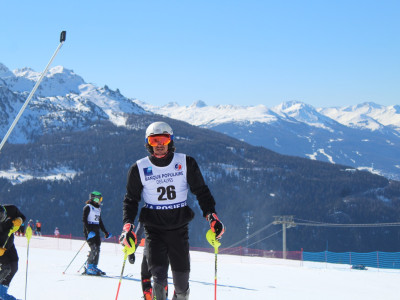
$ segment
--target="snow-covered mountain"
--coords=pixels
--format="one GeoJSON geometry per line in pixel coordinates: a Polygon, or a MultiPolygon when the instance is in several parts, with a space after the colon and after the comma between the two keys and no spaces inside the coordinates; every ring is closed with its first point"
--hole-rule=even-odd
{"type": "MultiPolygon", "coordinates": [[[[106,86],[100,88],[86,82],[79,76],[72,71],[58,65],[49,70],[14,130],[8,141],[14,143],[24,143],[32,140],[37,136],[56,130],[78,130],[86,128],[98,120],[108,120],[119,126],[125,126],[127,114],[149,114],[130,99],[120,94],[119,90],[113,91],[106,86]]],[[[7,67],[0,63],[0,117],[0,132],[3,136],[14,119],[41,74],[28,68],[18,69],[11,72],[7,67]]]]}
{"type": "Polygon", "coordinates": [[[313,106],[297,101],[284,102],[270,109],[266,105],[248,106],[220,105],[214,106],[208,106],[201,100],[195,102],[189,106],[180,106],[177,102],[172,102],[160,107],[155,106],[142,102],[138,100],[134,100],[135,103],[150,111],[177,119],[186,120],[193,125],[207,127],[211,127],[229,122],[272,123],[282,120],[292,122],[301,122],[311,126],[323,128],[329,131],[338,123],[351,128],[360,129],[367,129],[371,131],[381,130],[387,128],[394,129],[400,133],[400,105],[386,106],[368,102],[353,106],[325,108],[314,108],[313,106]]]}
{"type": "Polygon", "coordinates": [[[372,131],[383,129],[389,127],[400,132],[400,105],[388,106],[384,106],[376,104],[372,102],[367,102],[358,105],[339,108],[319,108],[318,111],[327,116],[347,126],[355,128],[365,129],[369,129],[372,131]]]}
{"type": "MultiPolygon", "coordinates": [[[[100,88],[86,82],[72,71],[56,66],[47,74],[43,85],[25,111],[1,153],[0,184],[3,202],[15,204],[26,209],[33,218],[43,220],[50,227],[69,228],[73,234],[81,234],[81,223],[71,221],[72,216],[81,215],[83,204],[91,190],[99,188],[111,204],[102,211],[112,220],[108,228],[113,232],[120,230],[121,204],[126,188],[126,175],[132,163],[147,154],[142,140],[145,128],[154,121],[167,120],[176,131],[176,145],[179,150],[196,158],[206,181],[218,203],[218,212],[225,217],[224,222],[229,230],[224,238],[231,245],[248,233],[250,217],[253,230],[265,226],[265,222],[279,215],[294,215],[301,219],[322,222],[345,222],[351,224],[362,224],[386,222],[397,222],[399,214],[400,182],[337,164],[342,159],[357,166],[370,166],[389,174],[392,170],[383,167],[393,166],[398,154],[398,132],[387,125],[378,130],[351,128],[328,117],[311,106],[298,102],[289,102],[270,109],[264,106],[250,107],[225,106],[209,107],[200,101],[188,108],[173,104],[164,109],[151,108],[106,87],[100,88]],[[185,122],[154,114],[180,111],[179,115],[173,117],[185,122]],[[267,147],[278,151],[253,146],[238,139],[255,144],[271,143],[267,147]],[[214,129],[210,130],[187,124],[196,121],[201,126],[214,129]],[[289,152],[296,156],[282,155],[278,153],[289,152]],[[216,131],[222,131],[239,139],[233,138],[216,131]],[[247,206],[243,212],[243,200],[247,206]],[[200,122],[207,119],[205,126],[200,122]]],[[[373,251],[379,248],[393,252],[400,239],[389,229],[378,229],[365,232],[363,228],[346,232],[317,229],[296,229],[289,233],[291,249],[307,249],[311,251],[325,249],[326,240],[330,240],[330,249],[334,251],[373,251]]],[[[28,69],[12,71],[1,65],[0,78],[0,135],[4,135],[29,93],[38,74],[28,69]]],[[[204,230],[208,225],[201,216],[202,212],[195,195],[189,194],[188,202],[198,216],[191,224],[192,246],[203,246],[208,243],[204,238],[204,230]]],[[[276,249],[282,247],[280,236],[274,236],[261,244],[262,249],[276,249]]]]}
{"type": "MultiPolygon", "coordinates": [[[[400,105],[384,106],[373,103],[364,103],[354,106],[327,108],[317,108],[299,101],[285,102],[269,109],[266,105],[248,106],[220,105],[208,106],[202,101],[198,101],[189,106],[181,106],[176,103],[171,103],[158,107],[137,100],[124,97],[118,90],[112,91],[106,86],[100,88],[85,82],[83,78],[72,71],[57,65],[49,70],[9,139],[10,143],[24,143],[30,141],[43,134],[57,130],[74,131],[84,129],[97,121],[108,120],[119,126],[126,126],[127,114],[160,114],[175,119],[185,121],[193,125],[218,131],[253,145],[262,146],[280,153],[351,166],[372,171],[393,179],[400,179],[400,105]]],[[[11,71],[0,62],[0,135],[4,135],[34,85],[40,74],[28,68],[11,71]]]]}
{"type": "Polygon", "coordinates": [[[137,104],[152,112],[188,122],[194,125],[216,130],[254,145],[262,146],[283,154],[299,156],[366,169],[394,179],[400,179],[400,106],[384,106],[373,103],[364,103],[359,105],[340,108],[315,108],[310,105],[297,101],[285,102],[277,106],[269,108],[264,105],[252,106],[236,106],[228,105],[208,106],[202,101],[198,101],[189,106],[180,106],[176,103],[170,103],[164,106],[158,107],[146,104],[136,100],[137,104]]]}

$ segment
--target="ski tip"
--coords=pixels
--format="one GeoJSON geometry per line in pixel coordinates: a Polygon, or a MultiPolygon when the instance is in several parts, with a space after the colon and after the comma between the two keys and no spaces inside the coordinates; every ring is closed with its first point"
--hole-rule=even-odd
{"type": "Polygon", "coordinates": [[[60,43],[61,43],[65,42],[66,38],[66,31],[62,31],[60,35],[60,43]]]}

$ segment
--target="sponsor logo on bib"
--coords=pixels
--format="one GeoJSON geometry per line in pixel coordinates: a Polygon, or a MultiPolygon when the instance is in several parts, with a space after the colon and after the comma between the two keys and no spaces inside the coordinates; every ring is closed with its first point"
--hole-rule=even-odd
{"type": "Polygon", "coordinates": [[[153,175],[152,169],[151,165],[150,167],[144,168],[143,169],[144,175],[147,176],[153,175]]]}

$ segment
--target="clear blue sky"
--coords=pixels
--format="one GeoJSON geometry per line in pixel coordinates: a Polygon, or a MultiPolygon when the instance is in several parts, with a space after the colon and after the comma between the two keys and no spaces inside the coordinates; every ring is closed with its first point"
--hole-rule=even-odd
{"type": "Polygon", "coordinates": [[[102,86],[106,84],[112,89],[119,88],[123,95],[155,105],[162,105],[175,100],[181,105],[189,105],[199,99],[210,105],[226,104],[243,105],[263,104],[271,107],[284,101],[297,100],[319,107],[351,105],[369,101],[384,105],[400,104],[400,1],[372,0],[287,1],[249,0],[244,1],[228,0],[172,0],[74,1],[36,1],[0,1],[0,61],[10,69],[26,67],[42,72],[58,45],[60,31],[67,30],[67,39],[52,66],[60,65],[73,70],[87,82],[102,86]]]}

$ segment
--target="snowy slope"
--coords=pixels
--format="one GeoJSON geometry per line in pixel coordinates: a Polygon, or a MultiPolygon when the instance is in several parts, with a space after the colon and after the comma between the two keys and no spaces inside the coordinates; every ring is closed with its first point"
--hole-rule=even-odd
{"type": "MultiPolygon", "coordinates": [[[[358,299],[369,300],[383,299],[388,300],[398,299],[398,282],[400,274],[399,270],[382,270],[370,269],[366,271],[353,270],[347,265],[336,265],[305,262],[304,265],[298,261],[252,257],[244,257],[219,254],[218,259],[218,278],[217,299],[226,300],[259,299],[282,300],[354,300],[358,299]]],[[[83,241],[32,237],[29,251],[27,299],[34,300],[54,299],[63,300],[115,299],[123,258],[120,245],[103,243],[100,259],[99,267],[115,278],[103,278],[82,276],[77,272],[85,260],[88,250],[86,245],[68,269],[65,275],[62,274],[83,243],[83,241]]],[[[190,280],[191,300],[214,299],[214,254],[191,251],[192,270],[190,280]]],[[[143,250],[140,246],[137,251],[136,264],[132,265],[127,262],[124,273],[126,278],[122,280],[118,300],[141,299],[140,274],[140,265],[143,250]]],[[[20,299],[24,299],[26,266],[26,238],[16,237],[17,249],[20,257],[19,270],[11,284],[9,292],[20,299]]],[[[173,290],[172,278],[169,278],[169,290],[173,290]]]]}

